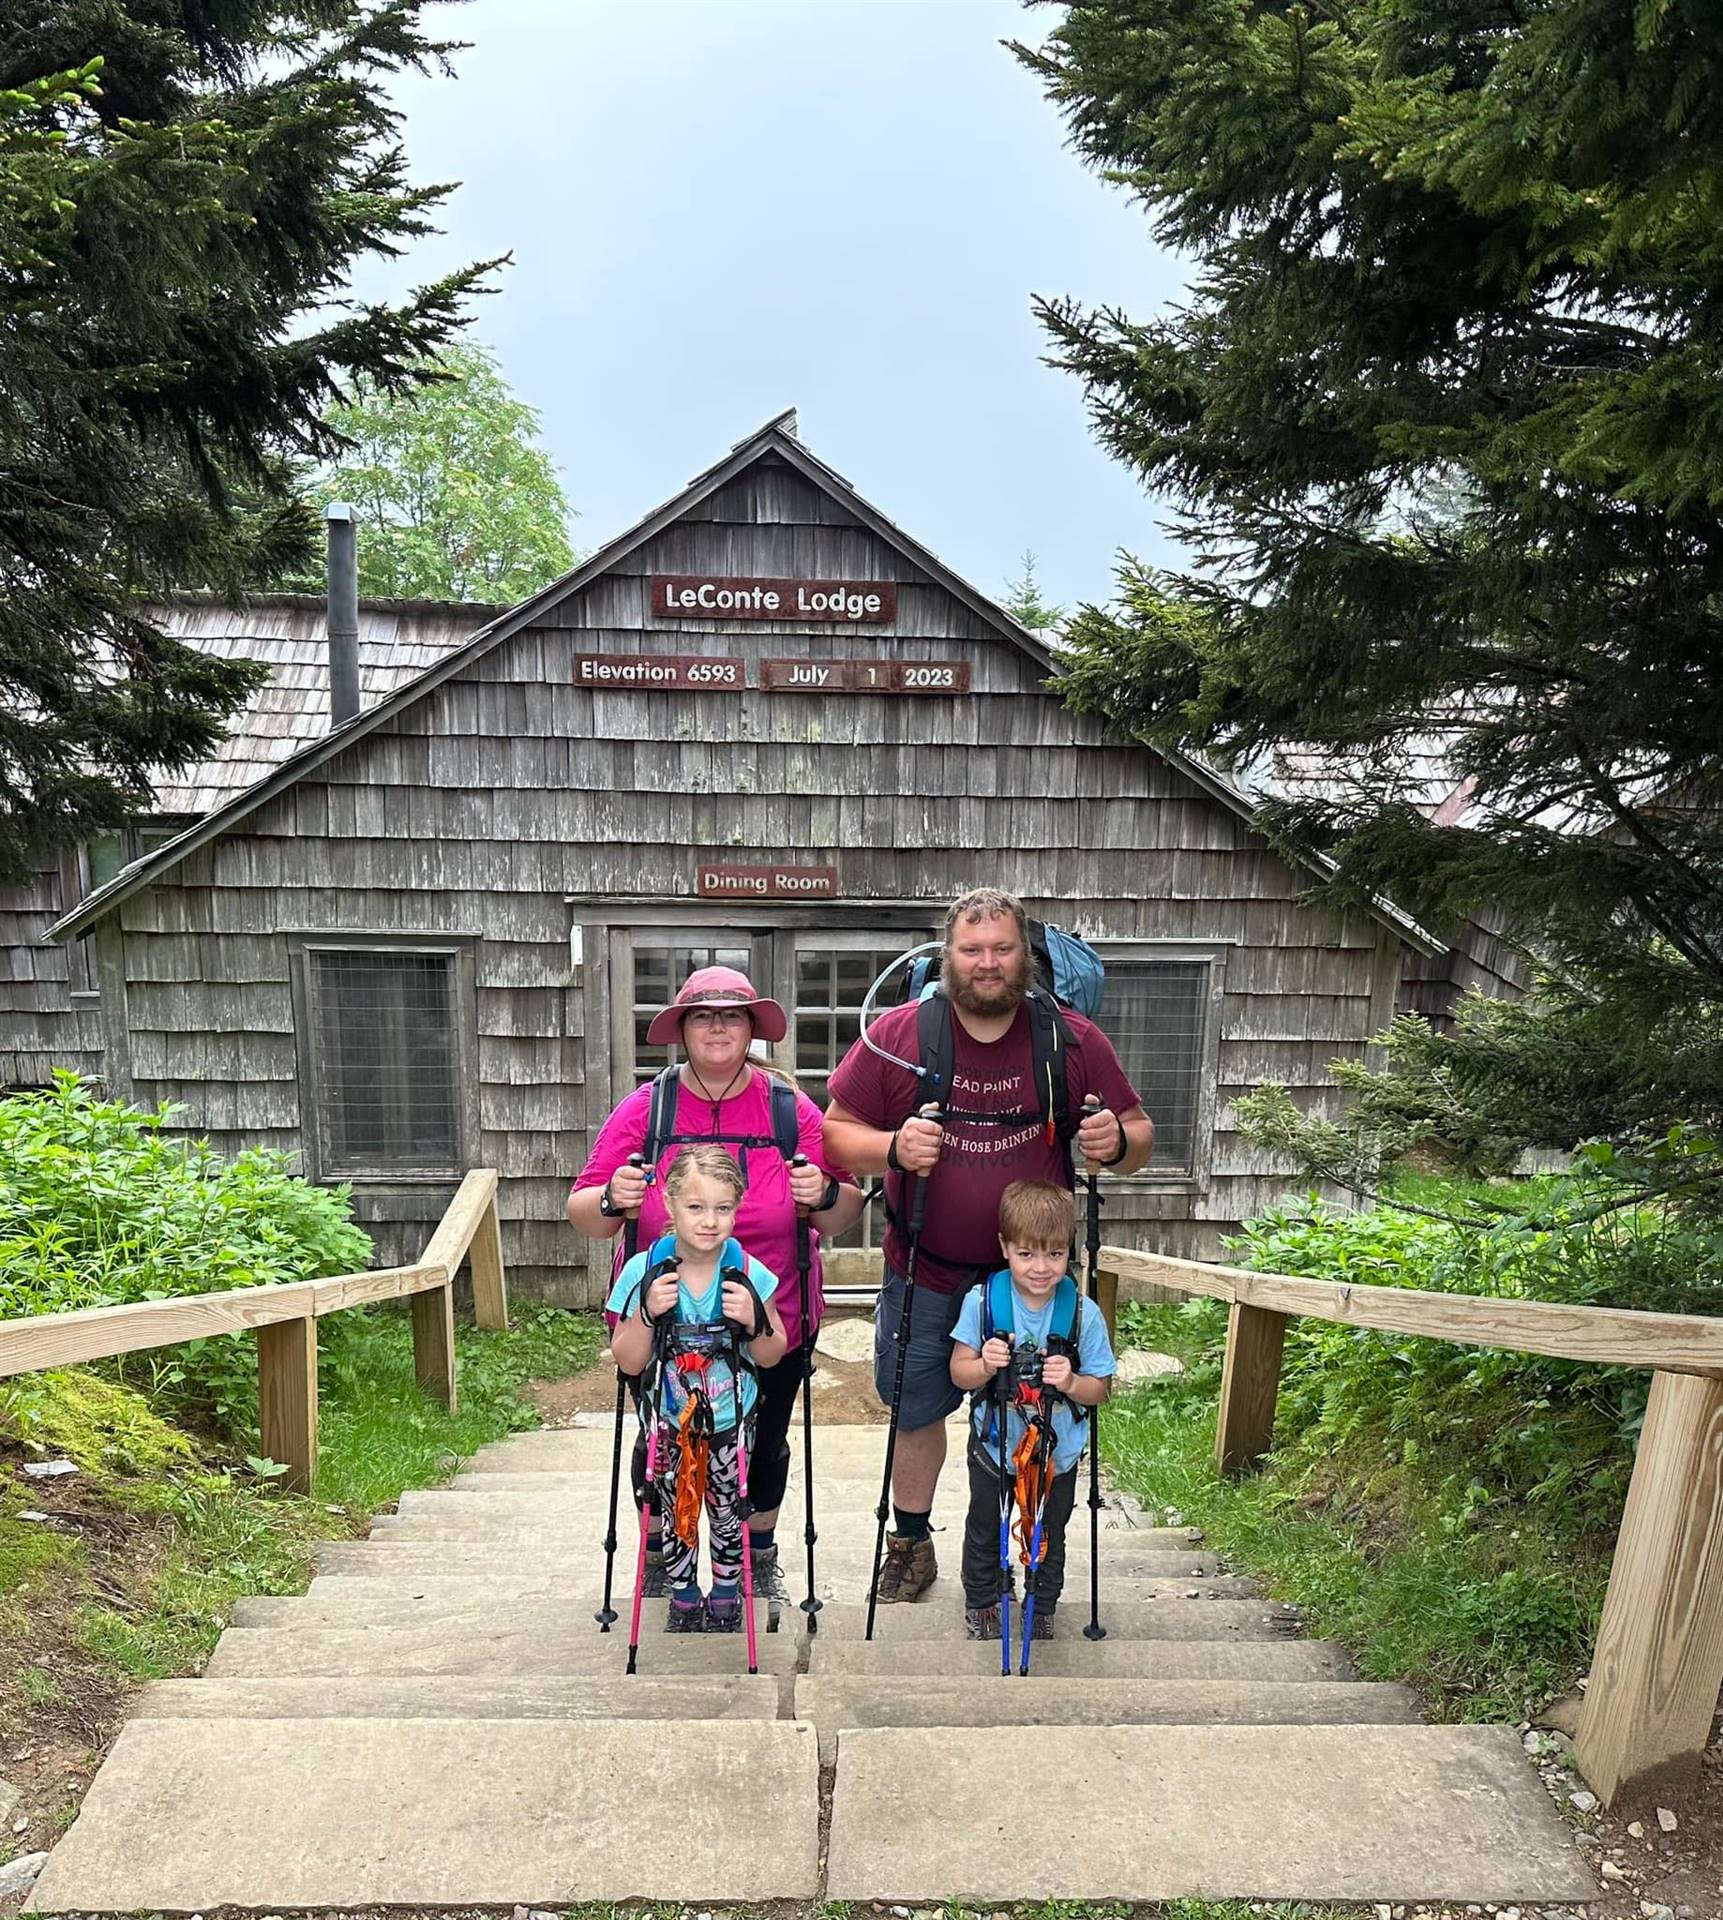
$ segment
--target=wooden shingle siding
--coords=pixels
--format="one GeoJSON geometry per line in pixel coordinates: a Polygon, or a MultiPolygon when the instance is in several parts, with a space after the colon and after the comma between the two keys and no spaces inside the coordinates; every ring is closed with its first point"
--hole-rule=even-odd
{"type": "Polygon", "coordinates": [[[43,863],[26,883],[0,889],[0,1091],[45,1085],[59,1066],[92,1076],[101,1070],[103,1039],[99,1009],[91,998],[74,995],[73,956],[67,948],[44,940],[47,929],[72,902],[65,897],[65,870],[60,862],[43,863]]]}
{"type": "MultiPolygon", "coordinates": [[[[624,1088],[628,1013],[611,1005],[612,928],[630,924],[629,900],[687,904],[698,926],[723,924],[693,900],[696,868],[711,859],[837,866],[842,900],[882,902],[879,922],[848,908],[828,923],[854,933],[926,919],[969,884],[1006,884],[1046,916],[1092,937],[1226,956],[1206,1137],[1191,1177],[1114,1183],[1105,1218],[1110,1240],[1212,1256],[1222,1234],[1285,1190],[1284,1173],[1237,1132],[1235,1099],[1267,1077],[1284,1081],[1302,1105],[1327,1100],[1326,1063],[1363,1056],[1382,1004],[1384,949],[1376,920],[1316,913],[1298,903],[1308,885],[1197,777],[1067,711],[1044,690],[1044,670],[1000,627],[829,492],[768,451],[755,465],[281,792],[119,906],[137,1097],[183,1101],[183,1125],[225,1146],[294,1140],[301,1106],[289,952],[294,936],[472,941],[477,1159],[499,1168],[503,1247],[515,1287],[577,1305],[599,1299],[608,1267],[564,1223],[563,1199],[595,1128],[624,1088]],[[581,653],[966,661],[973,690],[953,697],[590,690],[574,684],[581,653]],[[647,579],[656,572],[896,581],[896,623],[864,627],[648,619],[647,579]],[[587,929],[578,971],[569,946],[573,926],[587,929]]],[[[452,1184],[405,1179],[356,1185],[357,1205],[383,1260],[411,1257],[452,1184]]]]}

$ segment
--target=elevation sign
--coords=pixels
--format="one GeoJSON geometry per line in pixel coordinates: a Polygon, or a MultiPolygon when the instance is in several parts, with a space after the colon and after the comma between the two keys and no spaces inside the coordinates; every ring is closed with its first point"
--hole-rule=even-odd
{"type": "Polygon", "coordinates": [[[889,581],[845,581],[707,576],[654,576],[650,578],[650,612],[656,618],[732,620],[768,620],[846,624],[886,624],[896,619],[897,583],[889,581]]]}

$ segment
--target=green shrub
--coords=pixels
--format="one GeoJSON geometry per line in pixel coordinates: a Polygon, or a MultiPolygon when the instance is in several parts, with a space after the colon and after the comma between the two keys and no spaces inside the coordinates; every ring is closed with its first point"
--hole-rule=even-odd
{"type": "MultiPolygon", "coordinates": [[[[204,1142],[174,1136],[169,1107],[152,1113],[99,1097],[89,1083],[62,1071],[47,1091],[0,1100],[0,1319],[284,1282],[365,1269],[371,1257],[371,1240],[350,1220],[348,1190],[318,1188],[295,1176],[281,1153],[253,1148],[225,1161],[204,1142]]],[[[248,1338],[231,1336],[192,1343],[128,1361],[119,1371],[146,1375],[150,1386],[207,1412],[220,1427],[248,1427],[255,1423],[255,1366],[248,1338]]],[[[337,1350],[344,1335],[336,1332],[326,1344],[337,1350]]]]}
{"type": "MultiPolygon", "coordinates": [[[[1288,1322],[1273,1453],[1260,1474],[1226,1484],[1216,1480],[1209,1451],[1226,1335],[1226,1306],[1204,1298],[1173,1307],[1124,1309],[1122,1339],[1177,1352],[1187,1373],[1121,1397],[1102,1422],[1107,1449],[1128,1486],[1208,1527],[1218,1546],[1310,1608],[1313,1627],[1351,1640],[1371,1677],[1407,1677],[1426,1688],[1437,1705],[1462,1715],[1518,1712],[1525,1702],[1569,1685],[1587,1659],[1649,1389],[1645,1373],[1415,1338],[1300,1317],[1288,1322]]],[[[1689,1312],[1718,1312],[1723,1281],[1723,1232],[1659,1206],[1607,1207],[1609,1188],[1580,1168],[1509,1187],[1420,1181],[1416,1203],[1452,1216],[1438,1220],[1389,1210],[1344,1213],[1313,1198],[1294,1198],[1262,1216],[1228,1247],[1236,1264],[1299,1276],[1505,1298],[1689,1312]]]]}

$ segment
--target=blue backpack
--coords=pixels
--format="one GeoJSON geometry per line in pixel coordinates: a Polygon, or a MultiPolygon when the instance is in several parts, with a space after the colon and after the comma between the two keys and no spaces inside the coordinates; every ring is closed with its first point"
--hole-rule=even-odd
{"type": "MultiPolygon", "coordinates": [[[[1069,1272],[1060,1278],[1055,1288],[1047,1351],[1070,1358],[1075,1366],[1078,1356],[1083,1295],[1069,1272]]],[[[1012,1336],[1015,1331],[1015,1293],[1008,1268],[994,1271],[982,1284],[982,1344],[997,1334],[1012,1336]]],[[[972,1397],[972,1404],[985,1404],[990,1410],[983,1438],[987,1444],[997,1441],[997,1423],[991,1410],[995,1404],[990,1387],[982,1387],[972,1397]]]]}

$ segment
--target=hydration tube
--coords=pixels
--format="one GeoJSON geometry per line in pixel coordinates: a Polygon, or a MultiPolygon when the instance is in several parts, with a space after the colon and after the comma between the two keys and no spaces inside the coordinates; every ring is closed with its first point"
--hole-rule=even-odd
{"type": "Polygon", "coordinates": [[[863,1044],[879,1058],[915,1075],[919,1081],[927,1078],[926,1070],[918,1063],[903,1059],[881,1047],[870,1035],[869,1026],[881,988],[892,975],[923,955],[942,951],[944,943],[940,939],[920,944],[893,959],[873,982],[863,1000],[860,1012],[859,1032],[863,1044]]]}

